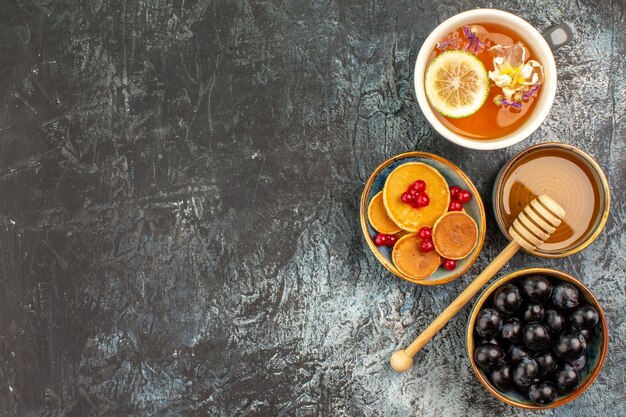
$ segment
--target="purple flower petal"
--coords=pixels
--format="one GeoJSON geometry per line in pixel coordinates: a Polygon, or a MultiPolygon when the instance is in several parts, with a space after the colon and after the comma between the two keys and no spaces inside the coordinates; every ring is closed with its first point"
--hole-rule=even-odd
{"type": "Polygon", "coordinates": [[[472,46],[473,42],[473,38],[470,37],[469,40],[470,41],[467,47],[466,46],[466,50],[468,50],[469,51],[472,46]]]}
{"type": "Polygon", "coordinates": [[[511,101],[505,98],[502,98],[501,103],[505,105],[513,107],[519,109],[522,107],[521,103],[515,102],[516,101],[511,101]]]}
{"type": "Polygon", "coordinates": [[[535,85],[535,86],[526,92],[522,95],[522,99],[524,99],[524,100],[531,96],[534,92],[536,92],[539,87],[539,85],[535,85]]]}
{"type": "Polygon", "coordinates": [[[463,32],[464,36],[469,40],[469,44],[467,45],[466,50],[468,51],[472,50],[474,53],[478,52],[479,48],[486,44],[486,42],[482,42],[479,38],[468,26],[463,26],[463,32]]]}

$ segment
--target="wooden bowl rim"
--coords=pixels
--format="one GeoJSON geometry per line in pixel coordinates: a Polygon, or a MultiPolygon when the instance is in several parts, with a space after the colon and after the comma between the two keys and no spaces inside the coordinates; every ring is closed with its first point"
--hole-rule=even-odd
{"type": "Polygon", "coordinates": [[[369,248],[376,258],[385,268],[398,277],[412,283],[427,286],[432,286],[446,284],[460,277],[469,270],[479,256],[483,246],[486,234],[486,218],[484,206],[482,199],[478,190],[468,175],[463,172],[458,166],[446,159],[437,155],[425,152],[415,151],[410,151],[389,158],[380,164],[372,173],[365,184],[361,194],[360,205],[360,217],[361,229],[369,248]],[[470,190],[478,205],[482,228],[479,226],[479,237],[474,254],[467,263],[465,267],[443,278],[435,280],[424,279],[416,280],[402,273],[389,261],[381,254],[371,238],[368,231],[367,210],[367,197],[374,181],[383,169],[389,165],[399,160],[414,157],[429,159],[439,162],[447,166],[466,182],[469,186],[470,190]]]}
{"type": "Polygon", "coordinates": [[[526,409],[537,410],[544,410],[558,407],[574,400],[587,390],[596,379],[602,368],[606,358],[608,350],[609,334],[606,316],[598,300],[588,287],[579,280],[568,274],[551,268],[533,267],[518,270],[501,277],[484,290],[474,305],[470,313],[466,334],[466,346],[472,369],[480,382],[491,394],[506,404],[526,409]],[[603,339],[601,349],[600,358],[596,366],[589,374],[587,380],[574,391],[560,399],[546,406],[532,405],[516,401],[506,396],[494,387],[490,383],[477,366],[473,358],[474,342],[473,330],[476,317],[482,306],[495,290],[505,283],[522,276],[534,274],[542,274],[566,281],[574,285],[585,294],[599,313],[603,331],[603,339]]]}
{"type": "Polygon", "coordinates": [[[605,206],[603,211],[598,215],[599,219],[596,227],[589,237],[571,249],[556,253],[541,252],[538,248],[530,253],[538,257],[549,258],[560,258],[575,254],[583,250],[596,240],[605,227],[610,211],[610,204],[611,200],[609,183],[603,170],[597,161],[590,155],[581,149],[569,144],[558,142],[545,142],[539,144],[533,145],[526,148],[515,155],[502,167],[497,176],[494,185],[492,196],[492,202],[495,218],[499,228],[508,239],[513,240],[508,231],[504,226],[504,221],[500,207],[500,196],[503,190],[505,174],[510,170],[514,163],[531,153],[544,148],[557,148],[569,151],[589,164],[599,180],[599,188],[602,193],[601,198],[603,198],[605,206]]]}

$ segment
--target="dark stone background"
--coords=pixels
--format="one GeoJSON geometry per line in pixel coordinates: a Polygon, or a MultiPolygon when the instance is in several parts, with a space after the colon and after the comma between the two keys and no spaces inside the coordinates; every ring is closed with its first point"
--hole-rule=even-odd
{"type": "Polygon", "coordinates": [[[489,213],[488,237],[479,261],[465,277],[443,287],[423,288],[392,277],[368,251],[357,222],[359,194],[371,170],[388,156],[415,149],[437,153],[454,161],[471,175],[489,206],[491,185],[499,167],[528,144],[559,140],[588,150],[606,170],[614,194],[611,214],[605,231],[586,251],[566,259],[550,260],[519,254],[499,275],[524,266],[551,266],[576,275],[594,290],[606,309],[612,336],[606,366],[595,384],[577,401],[542,415],[579,416],[622,416],[626,414],[625,233],[626,142],[625,3],[620,0],[526,1],[312,0],[255,1],[181,0],[2,0],[0,20],[0,409],[2,416],[392,416],[531,415],[498,402],[477,382],[469,366],[463,339],[468,309],[464,309],[420,354],[412,371],[398,376],[387,365],[392,351],[410,341],[506,244],[489,213]],[[577,41],[557,52],[559,91],[549,118],[529,140],[503,151],[483,152],[461,149],[434,135],[415,102],[412,83],[413,63],[422,42],[437,23],[458,12],[478,6],[495,6],[521,15],[542,30],[564,21],[573,27],[577,41]]]}

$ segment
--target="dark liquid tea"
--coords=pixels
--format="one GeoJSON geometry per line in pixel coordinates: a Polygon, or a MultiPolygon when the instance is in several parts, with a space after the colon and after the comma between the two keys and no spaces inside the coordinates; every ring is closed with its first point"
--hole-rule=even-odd
{"type": "Polygon", "coordinates": [[[525,206],[540,194],[547,194],[566,210],[566,214],[562,223],[546,242],[541,247],[541,252],[556,253],[573,248],[585,240],[595,227],[595,221],[601,209],[599,185],[590,166],[566,149],[546,148],[536,150],[523,157],[508,170],[508,175],[504,177],[500,203],[504,221],[504,226],[507,230],[525,206]]]}

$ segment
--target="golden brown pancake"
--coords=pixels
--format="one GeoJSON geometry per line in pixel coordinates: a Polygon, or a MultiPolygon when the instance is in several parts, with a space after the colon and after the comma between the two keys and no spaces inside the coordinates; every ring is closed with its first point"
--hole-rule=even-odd
{"type": "Polygon", "coordinates": [[[377,232],[385,234],[394,234],[400,231],[402,229],[392,221],[387,214],[382,198],[382,191],[374,196],[371,200],[368,207],[368,219],[371,225],[377,232]]]}
{"type": "Polygon", "coordinates": [[[409,232],[401,229],[398,233],[395,234],[396,238],[399,239],[405,236],[411,233],[409,232]]]}
{"type": "Polygon", "coordinates": [[[417,232],[422,226],[432,227],[437,219],[447,211],[450,200],[450,194],[448,185],[443,176],[434,168],[426,164],[417,162],[408,162],[399,166],[392,171],[387,178],[383,190],[383,201],[389,216],[393,222],[403,229],[412,232],[417,232]],[[426,194],[431,198],[428,206],[417,209],[401,201],[401,197],[408,187],[420,178],[426,183],[426,194]]]}
{"type": "Polygon", "coordinates": [[[437,252],[444,258],[456,260],[462,259],[468,256],[474,249],[478,241],[478,228],[476,223],[472,217],[462,212],[449,212],[436,221],[432,232],[434,245],[437,252]]]}
{"type": "Polygon", "coordinates": [[[434,250],[427,252],[422,252],[420,246],[422,239],[416,234],[408,234],[397,241],[393,249],[392,256],[393,261],[398,270],[409,277],[418,280],[425,279],[434,273],[441,263],[441,259],[438,253],[434,250]]]}

